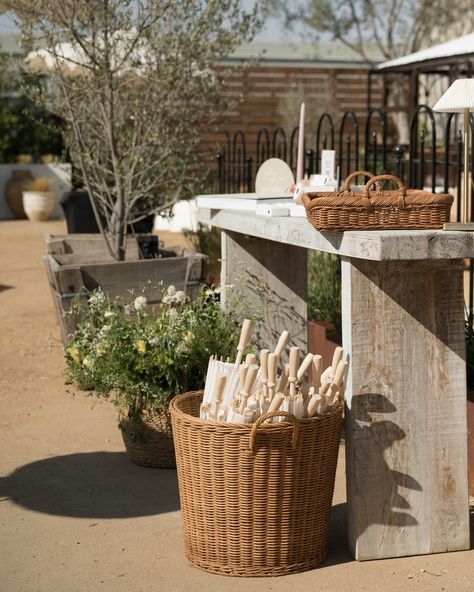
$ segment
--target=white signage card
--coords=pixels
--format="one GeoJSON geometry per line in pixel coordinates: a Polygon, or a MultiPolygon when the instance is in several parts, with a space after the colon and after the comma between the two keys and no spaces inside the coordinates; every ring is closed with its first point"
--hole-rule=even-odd
{"type": "Polygon", "coordinates": [[[321,175],[328,177],[330,179],[335,179],[335,161],[336,155],[335,150],[322,150],[321,163],[321,175]]]}

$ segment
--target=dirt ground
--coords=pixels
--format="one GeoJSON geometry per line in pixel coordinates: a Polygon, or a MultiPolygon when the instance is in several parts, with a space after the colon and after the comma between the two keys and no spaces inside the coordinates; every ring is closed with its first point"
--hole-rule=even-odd
{"type": "Polygon", "coordinates": [[[42,263],[43,232],[64,233],[64,222],[33,223],[28,221],[0,222],[0,592],[61,592],[130,591],[190,592],[196,589],[214,591],[341,591],[394,592],[410,590],[437,592],[474,592],[474,551],[359,563],[352,560],[346,550],[345,517],[345,481],[342,449],[338,470],[328,560],[321,568],[301,574],[273,579],[236,579],[211,575],[189,567],[184,559],[176,475],[175,471],[141,468],[130,463],[124,453],[115,410],[111,405],[96,401],[84,393],[68,394],[64,384],[62,352],[58,341],[51,297],[42,263]]]}

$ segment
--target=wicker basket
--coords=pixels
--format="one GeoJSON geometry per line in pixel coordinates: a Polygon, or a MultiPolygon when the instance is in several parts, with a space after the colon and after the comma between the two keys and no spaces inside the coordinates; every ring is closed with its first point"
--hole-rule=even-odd
{"type": "Polygon", "coordinates": [[[442,228],[444,223],[449,222],[453,196],[446,194],[436,194],[416,189],[407,189],[397,177],[390,175],[374,176],[366,171],[357,171],[348,176],[342,191],[335,193],[311,193],[303,194],[302,199],[309,222],[318,230],[330,230],[334,231],[380,229],[417,229],[442,228]],[[363,191],[355,193],[351,191],[350,181],[358,176],[371,176],[363,191]],[[383,190],[380,181],[391,181],[399,185],[397,190],[383,190]],[[375,190],[370,189],[375,184],[375,190]]]}
{"type": "Polygon", "coordinates": [[[149,467],[160,468],[176,468],[172,431],[171,418],[168,408],[164,407],[154,412],[148,412],[141,415],[138,424],[127,417],[122,417],[119,422],[125,446],[130,459],[136,464],[149,467]]]}
{"type": "Polygon", "coordinates": [[[327,552],[327,540],[341,428],[342,411],[338,410],[319,417],[300,420],[285,412],[275,412],[264,415],[254,424],[230,424],[198,419],[202,395],[200,391],[177,396],[170,404],[175,444],[186,556],[191,564],[209,572],[233,576],[278,576],[311,569],[323,562],[327,552]],[[289,423],[262,423],[267,417],[287,415],[289,423]]]}

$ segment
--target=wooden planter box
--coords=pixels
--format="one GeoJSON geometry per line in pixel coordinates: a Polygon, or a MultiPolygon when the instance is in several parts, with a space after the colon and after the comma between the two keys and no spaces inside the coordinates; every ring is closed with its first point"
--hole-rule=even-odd
{"type": "Polygon", "coordinates": [[[62,341],[66,343],[69,335],[75,331],[76,323],[72,317],[64,315],[69,309],[74,298],[79,297],[86,301],[88,292],[100,287],[111,299],[119,295],[127,302],[132,302],[137,295],[145,295],[150,306],[159,303],[168,286],[173,285],[179,290],[183,290],[189,298],[195,299],[207,270],[207,259],[205,255],[177,247],[166,251],[164,257],[156,259],[139,259],[138,246],[132,236],[128,242],[126,260],[122,262],[115,261],[108,252],[101,235],[82,235],[45,236],[46,253],[43,257],[51,290],[62,341]]]}

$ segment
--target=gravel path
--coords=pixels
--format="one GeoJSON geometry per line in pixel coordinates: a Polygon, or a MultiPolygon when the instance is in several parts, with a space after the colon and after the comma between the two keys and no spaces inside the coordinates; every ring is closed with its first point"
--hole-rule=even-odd
{"type": "Polygon", "coordinates": [[[345,494],[343,450],[338,471],[328,560],[320,569],[290,577],[246,580],[214,576],[188,567],[184,558],[175,470],[146,469],[131,464],[124,453],[115,410],[111,405],[94,400],[85,393],[68,393],[64,384],[62,352],[58,341],[51,298],[41,259],[44,232],[60,234],[65,231],[63,222],[32,223],[28,221],[0,222],[0,592],[96,592],[138,592],[153,590],[161,592],[222,591],[307,591],[394,592],[410,590],[437,592],[474,592],[474,551],[391,560],[356,563],[345,551],[345,494]]]}

